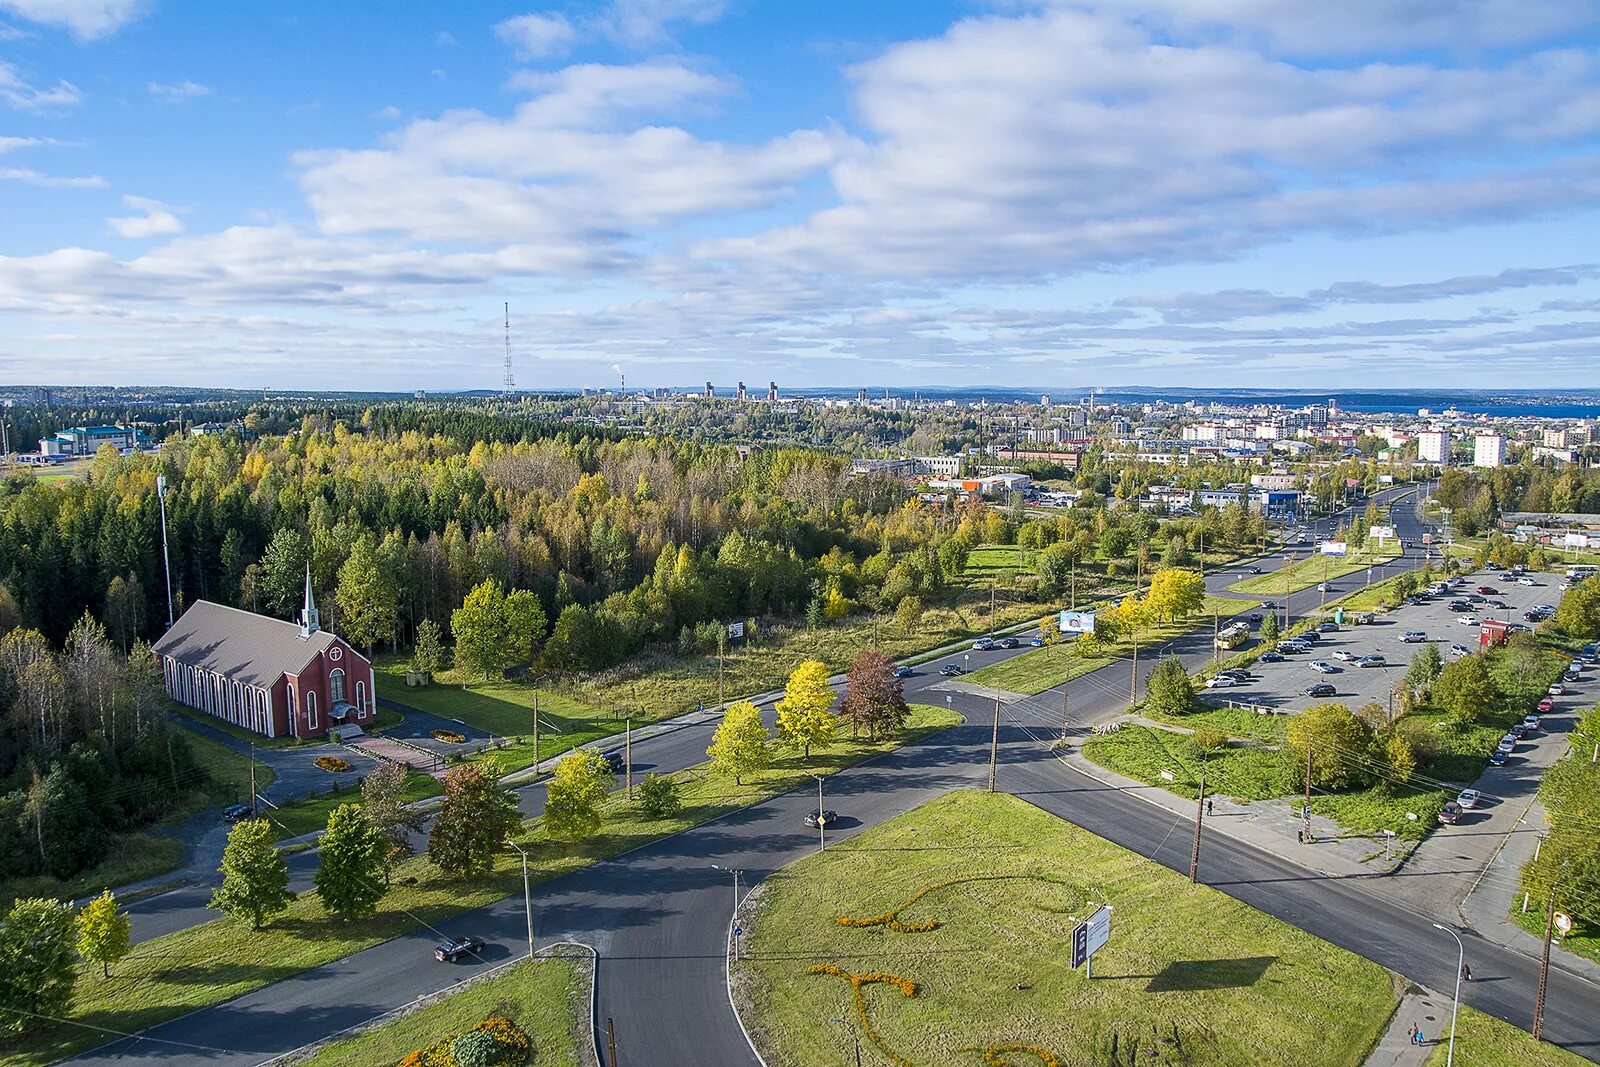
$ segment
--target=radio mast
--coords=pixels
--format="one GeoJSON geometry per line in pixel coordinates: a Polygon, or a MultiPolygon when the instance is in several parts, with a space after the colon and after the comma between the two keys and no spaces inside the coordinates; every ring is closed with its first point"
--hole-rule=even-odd
{"type": "Polygon", "coordinates": [[[509,317],[509,302],[505,303],[505,347],[503,381],[503,395],[508,396],[512,395],[515,390],[512,359],[511,336],[509,317]]]}

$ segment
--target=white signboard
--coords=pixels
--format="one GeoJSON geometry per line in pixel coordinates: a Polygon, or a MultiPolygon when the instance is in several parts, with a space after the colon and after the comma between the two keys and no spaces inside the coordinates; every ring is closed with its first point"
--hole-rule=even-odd
{"type": "Polygon", "coordinates": [[[1343,556],[1347,555],[1348,547],[1346,542],[1334,541],[1322,541],[1320,547],[1320,551],[1322,555],[1331,556],[1343,556]]]}
{"type": "Polygon", "coordinates": [[[1092,612],[1063,611],[1059,614],[1059,629],[1064,634],[1078,634],[1095,632],[1095,623],[1096,615],[1092,612]]]}
{"type": "Polygon", "coordinates": [[[1109,906],[1103,905],[1087,919],[1088,935],[1087,953],[1091,956],[1109,941],[1111,910],[1109,906]]]}
{"type": "Polygon", "coordinates": [[[727,631],[730,639],[740,639],[744,636],[745,628],[745,623],[741,621],[727,624],[727,631]]]}
{"type": "Polygon", "coordinates": [[[1589,535],[1585,533],[1568,532],[1564,535],[1563,542],[1565,548],[1578,549],[1583,549],[1588,548],[1591,540],[1589,535]]]}
{"type": "Polygon", "coordinates": [[[1369,531],[1370,536],[1375,537],[1381,540],[1395,538],[1397,534],[1393,526],[1372,526],[1369,531]]]}

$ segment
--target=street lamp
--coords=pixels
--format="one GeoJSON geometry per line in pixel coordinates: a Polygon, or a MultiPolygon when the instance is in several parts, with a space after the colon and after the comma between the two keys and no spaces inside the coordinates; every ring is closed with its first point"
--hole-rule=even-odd
{"type": "Polygon", "coordinates": [[[823,787],[823,776],[812,772],[812,776],[816,779],[818,790],[818,815],[817,819],[819,835],[819,851],[825,851],[826,846],[825,839],[825,829],[823,787]]]}
{"type": "Polygon", "coordinates": [[[1453,1051],[1456,1026],[1456,1020],[1459,1007],[1460,988],[1464,966],[1464,947],[1459,936],[1454,930],[1437,923],[1433,923],[1434,928],[1450,934],[1456,941],[1458,945],[1458,964],[1455,987],[1455,996],[1452,1009],[1451,1026],[1446,1067],[1453,1067],[1453,1051]]]}
{"type": "Polygon", "coordinates": [[[521,855],[524,885],[525,908],[527,927],[528,954],[530,959],[534,956],[534,931],[531,907],[531,894],[528,867],[528,853],[514,841],[507,841],[521,855]]]}
{"type": "Polygon", "coordinates": [[[740,870],[715,864],[711,864],[712,869],[731,874],[733,885],[733,907],[730,916],[730,943],[735,961],[739,958],[739,952],[738,939],[735,935],[739,897],[739,886],[740,870]]]}

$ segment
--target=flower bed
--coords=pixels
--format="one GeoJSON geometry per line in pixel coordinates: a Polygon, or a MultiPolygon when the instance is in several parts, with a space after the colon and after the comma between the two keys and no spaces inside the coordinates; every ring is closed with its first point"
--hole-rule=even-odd
{"type": "Polygon", "coordinates": [[[441,729],[431,730],[431,736],[435,739],[443,742],[455,744],[460,744],[466,742],[466,737],[459,733],[452,731],[441,729]]]}
{"type": "Polygon", "coordinates": [[[337,756],[325,755],[316,758],[314,762],[317,767],[326,771],[337,773],[351,771],[351,765],[345,760],[337,756]]]}
{"type": "Polygon", "coordinates": [[[471,1029],[442,1040],[426,1048],[412,1052],[400,1061],[397,1067],[517,1067],[528,1062],[532,1051],[531,1039],[512,1020],[501,1016],[489,1016],[471,1029]]]}

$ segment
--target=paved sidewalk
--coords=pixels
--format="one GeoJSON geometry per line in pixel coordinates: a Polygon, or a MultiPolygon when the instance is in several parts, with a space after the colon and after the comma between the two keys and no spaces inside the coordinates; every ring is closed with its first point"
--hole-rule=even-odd
{"type": "Polygon", "coordinates": [[[1365,1061],[1364,1067],[1424,1067],[1434,1047],[1448,1041],[1453,995],[1442,995],[1408,982],[1401,1001],[1395,1012],[1388,1029],[1365,1061]],[[1421,1029],[1423,1044],[1413,1042],[1411,1035],[1414,1028],[1421,1029]]]}

